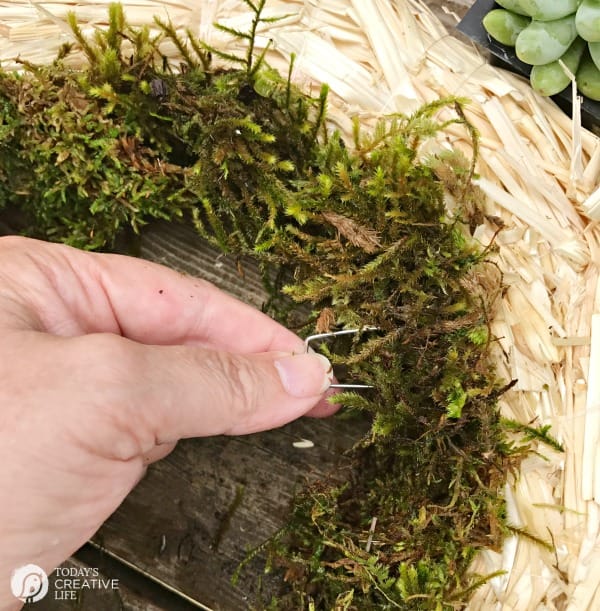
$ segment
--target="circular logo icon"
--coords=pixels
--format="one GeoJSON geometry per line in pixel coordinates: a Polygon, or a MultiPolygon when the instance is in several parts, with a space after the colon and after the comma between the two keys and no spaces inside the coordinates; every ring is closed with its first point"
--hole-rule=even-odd
{"type": "Polygon", "coordinates": [[[31,603],[39,601],[47,594],[49,585],[47,575],[41,567],[33,564],[30,564],[20,567],[14,570],[11,577],[11,590],[14,596],[20,600],[27,603],[31,603]]]}

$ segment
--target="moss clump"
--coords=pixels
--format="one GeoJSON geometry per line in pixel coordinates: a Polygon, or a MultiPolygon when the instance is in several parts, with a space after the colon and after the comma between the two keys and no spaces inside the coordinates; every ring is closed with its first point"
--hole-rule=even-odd
{"type": "MultiPolygon", "coordinates": [[[[295,501],[292,520],[270,546],[273,566],[283,567],[294,591],[276,601],[273,608],[364,609],[443,609],[464,601],[478,580],[467,573],[477,549],[497,546],[506,529],[501,492],[507,470],[517,462],[520,450],[507,442],[495,403],[504,386],[496,377],[488,354],[492,338],[488,323],[502,288],[499,270],[486,261],[486,252],[469,237],[467,227],[477,219],[479,194],[471,181],[471,164],[456,152],[430,157],[419,156],[419,143],[446,126],[433,119],[440,108],[456,102],[445,100],[425,107],[411,117],[395,117],[381,122],[370,137],[357,133],[352,151],[333,138],[323,146],[312,177],[303,190],[310,193],[304,225],[282,227],[272,239],[272,257],[295,268],[295,283],[282,289],[294,299],[313,307],[307,330],[373,326],[378,329],[322,348],[349,380],[372,385],[374,389],[340,394],[335,399],[345,406],[372,415],[371,433],[352,450],[353,468],[342,481],[320,482],[308,488],[295,501]],[[463,208],[450,219],[443,198],[447,189],[460,196],[463,208]],[[371,543],[367,544],[373,517],[377,520],[371,543]]],[[[459,105],[455,121],[463,122],[459,105]]]]}
{"type": "Polygon", "coordinates": [[[175,219],[189,214],[201,230],[225,250],[252,250],[265,225],[273,226],[282,207],[292,207],[293,182],[305,174],[317,150],[316,133],[322,123],[325,95],[318,101],[302,95],[274,71],[262,66],[261,58],[226,56],[227,60],[241,63],[239,71],[211,68],[212,51],[191,37],[187,44],[179,39],[171,25],[157,21],[163,34],[152,38],[148,29],[135,30],[127,26],[120,5],[111,6],[110,27],[90,41],[83,38],[73,15],[70,24],[91,65],[85,71],[69,69],[65,61],[72,48],[65,46],[54,64],[41,67],[24,64],[24,74],[0,72],[0,204],[26,234],[58,240],[83,248],[109,248],[121,229],[128,227],[136,231],[152,218],[175,219]],[[176,43],[185,59],[184,70],[175,74],[160,52],[160,43],[167,38],[176,43]]]}
{"type": "Polygon", "coordinates": [[[72,17],[71,26],[90,63],[86,70],[69,69],[67,46],[51,66],[25,66],[23,74],[0,73],[0,201],[6,218],[30,235],[59,240],[84,248],[110,248],[122,228],[137,230],[153,218],[183,219],[225,251],[254,254],[265,267],[280,266],[292,279],[278,295],[309,306],[310,313],[302,322],[302,333],[372,325],[378,329],[323,346],[346,379],[372,385],[374,389],[338,394],[337,402],[372,418],[371,433],[352,450],[353,469],[307,488],[295,501],[289,524],[269,544],[271,564],[285,570],[285,585],[273,608],[366,609],[442,609],[460,606],[483,578],[468,575],[468,568],[478,548],[497,546],[507,529],[501,492],[507,472],[525,450],[509,443],[495,403],[505,384],[496,378],[489,354],[493,340],[488,323],[502,287],[499,271],[486,260],[486,251],[471,239],[469,229],[481,222],[480,193],[472,183],[473,163],[454,151],[425,156],[422,145],[448,126],[437,118],[442,109],[472,134],[476,153],[476,135],[463,116],[461,99],[439,100],[410,115],[384,118],[369,135],[356,126],[353,143],[325,131],[326,87],[316,99],[305,95],[253,54],[254,35],[265,2],[244,1],[255,16],[250,32],[227,31],[249,42],[246,56],[225,55],[192,38],[180,40],[170,25],[162,23],[159,37],[128,27],[118,4],[111,7],[110,28],[86,41],[72,17]],[[174,72],[159,51],[163,39],[174,41],[183,59],[182,69],[174,72]],[[232,70],[212,66],[216,55],[239,67],[232,70]],[[457,209],[449,216],[443,197],[450,190],[457,209]],[[377,522],[370,542],[368,531],[375,517],[377,522]]]}

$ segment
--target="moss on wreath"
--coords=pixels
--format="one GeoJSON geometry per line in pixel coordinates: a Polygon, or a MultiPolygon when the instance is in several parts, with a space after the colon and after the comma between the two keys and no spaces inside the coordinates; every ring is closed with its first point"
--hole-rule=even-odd
{"type": "Polygon", "coordinates": [[[136,30],[127,26],[120,4],[111,6],[110,28],[87,42],[71,14],[71,26],[90,63],[88,70],[71,70],[64,61],[72,47],[65,44],[53,65],[34,66],[24,62],[22,75],[0,72],[0,205],[14,212],[24,232],[91,249],[109,247],[122,227],[138,229],[153,218],[175,219],[189,212],[201,231],[209,229],[213,240],[226,251],[253,251],[267,224],[274,227],[280,207],[294,208],[294,182],[306,175],[319,150],[315,135],[322,124],[326,91],[320,101],[300,94],[274,71],[265,68],[261,58],[226,56],[243,67],[236,70],[212,69],[212,50],[190,37],[189,49],[178,37],[170,24],[158,22],[162,35],[151,37],[148,27],[136,30]],[[184,60],[181,71],[175,73],[160,52],[159,43],[168,38],[179,46],[184,60]]]}
{"type": "MultiPolygon", "coordinates": [[[[281,76],[254,53],[254,36],[265,0],[244,0],[254,17],[249,33],[218,27],[248,42],[245,56],[227,55],[191,37],[182,41],[169,24],[158,21],[160,35],[128,27],[120,5],[111,6],[109,28],[87,41],[71,16],[71,27],[90,64],[85,70],[67,67],[68,44],[48,67],[24,64],[21,74],[0,71],[0,209],[23,233],[91,249],[109,249],[124,228],[136,231],[155,218],[192,222],[201,234],[226,252],[253,254],[265,268],[281,267],[294,282],[272,287],[275,304],[288,299],[311,306],[300,332],[328,331],[347,327],[378,328],[322,347],[347,378],[374,388],[336,396],[345,409],[369,414],[372,432],[352,450],[353,469],[308,487],[295,500],[288,525],[267,544],[271,566],[285,573],[280,597],[263,605],[279,609],[442,609],[460,607],[488,576],[470,576],[468,569],[478,548],[497,547],[507,530],[502,492],[507,472],[516,466],[528,447],[509,440],[496,403],[508,383],[496,378],[489,349],[495,343],[488,324],[503,286],[500,271],[487,260],[488,251],[472,239],[468,230],[482,221],[479,190],[472,183],[474,163],[453,150],[425,156],[421,146],[448,126],[437,118],[441,109],[454,110],[451,122],[463,124],[472,137],[476,156],[477,135],[465,120],[460,99],[438,100],[410,116],[398,115],[382,119],[371,134],[356,125],[353,143],[326,129],[326,86],[315,99],[293,87],[289,75],[281,76]],[[175,71],[159,51],[166,38],[177,45],[183,62],[175,71]],[[444,203],[447,191],[456,199],[456,210],[450,216],[444,203]],[[229,69],[212,65],[216,57],[229,63],[229,69]]],[[[286,323],[285,308],[272,311],[286,323]]]]}

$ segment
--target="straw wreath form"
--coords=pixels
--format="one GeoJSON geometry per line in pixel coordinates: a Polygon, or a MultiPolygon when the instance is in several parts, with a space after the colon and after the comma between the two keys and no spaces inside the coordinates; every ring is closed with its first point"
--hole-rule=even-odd
{"type": "MultiPolygon", "coordinates": [[[[297,54],[293,79],[305,89],[316,89],[324,82],[330,86],[329,117],[349,137],[353,115],[368,127],[383,113],[409,112],[436,98],[457,95],[471,99],[465,114],[481,134],[477,182],[487,196],[486,220],[476,231],[475,238],[488,245],[500,226],[494,257],[508,286],[491,327],[499,341],[495,357],[499,375],[518,382],[499,402],[504,416],[535,426],[550,425],[552,434],[565,446],[563,454],[547,449],[524,460],[518,474],[509,478],[505,492],[510,523],[549,543],[549,550],[521,535],[506,540],[501,553],[484,550],[473,569],[482,574],[505,570],[475,593],[468,606],[473,609],[586,611],[600,608],[600,283],[600,139],[580,126],[578,107],[574,108],[572,120],[548,100],[535,94],[525,80],[489,65],[476,49],[451,36],[430,9],[419,0],[270,0],[266,16],[288,15],[258,32],[257,51],[273,40],[267,59],[272,66],[286,73],[291,52],[297,54]]],[[[75,10],[84,34],[106,24],[108,1],[42,2],[11,0],[0,3],[0,59],[4,68],[17,67],[16,56],[39,63],[52,61],[60,44],[72,39],[66,20],[67,11],[75,10]]],[[[170,20],[181,33],[186,28],[212,45],[232,50],[236,43],[211,26],[216,21],[244,31],[250,19],[242,3],[232,0],[168,1],[122,0],[131,25],[152,24],[154,15],[170,20]]],[[[450,125],[436,141],[435,147],[456,147],[471,155],[471,142],[462,128],[450,125]]],[[[166,48],[166,54],[176,58],[178,50],[166,48]]],[[[447,206],[452,209],[452,195],[447,194],[447,206]]]]}

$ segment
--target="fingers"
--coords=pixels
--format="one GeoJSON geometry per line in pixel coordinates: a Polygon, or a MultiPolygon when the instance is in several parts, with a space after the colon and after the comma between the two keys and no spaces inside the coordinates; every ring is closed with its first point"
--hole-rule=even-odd
{"type": "MultiPolygon", "coordinates": [[[[331,366],[323,356],[304,354],[303,340],[260,312],[224,294],[209,283],[189,278],[161,266],[128,257],[90,254],[67,247],[24,239],[0,240],[0,256],[8,262],[2,269],[7,279],[19,278],[9,304],[22,306],[28,314],[13,317],[23,326],[51,333],[46,337],[71,336],[58,341],[63,351],[66,344],[76,346],[68,362],[82,366],[76,386],[71,370],[65,380],[80,390],[74,405],[78,409],[88,396],[98,401],[111,389],[109,409],[119,416],[121,428],[137,427],[148,434],[143,445],[131,452],[126,442],[119,454],[143,455],[159,444],[176,442],[180,437],[246,433],[277,427],[307,413],[323,417],[336,409],[322,401],[331,380],[331,366]],[[126,406],[124,412],[118,412],[118,406],[126,406]]],[[[61,386],[60,364],[66,353],[56,354],[56,386],[61,386]]]]}
{"type": "Polygon", "coordinates": [[[148,346],[107,334],[58,340],[57,349],[71,368],[66,391],[75,397],[61,401],[74,413],[61,411],[61,419],[78,438],[78,443],[109,458],[125,460],[141,455],[151,461],[160,457],[179,439],[225,434],[246,434],[278,427],[304,415],[319,403],[332,381],[331,364],[322,355],[275,352],[242,355],[192,346],[148,346]],[[87,399],[93,405],[81,408],[87,399]]]}
{"type": "MultiPolygon", "coordinates": [[[[22,369],[20,357],[0,364],[0,377],[14,380],[19,393],[19,410],[14,412],[16,430],[25,427],[21,432],[25,437],[29,426],[50,445],[60,438],[62,444],[85,449],[90,454],[124,462],[141,458],[146,465],[167,455],[179,439],[226,434],[246,434],[279,427],[314,410],[317,416],[335,408],[322,404],[333,378],[331,364],[324,356],[312,353],[294,355],[281,351],[243,355],[194,346],[149,346],[112,334],[100,334],[63,338],[37,332],[15,332],[3,338],[14,354],[28,354],[28,368],[22,369]]],[[[41,441],[37,444],[42,452],[45,445],[41,441]]]]}
{"type": "Polygon", "coordinates": [[[184,348],[150,348],[148,371],[154,373],[154,379],[163,378],[157,389],[173,389],[162,393],[163,399],[156,402],[155,419],[149,424],[158,442],[171,442],[186,437],[226,434],[246,434],[278,427],[306,414],[318,403],[328,389],[332,379],[331,365],[323,356],[311,354],[292,355],[288,353],[276,352],[244,355],[188,347],[184,348]]]}
{"type": "Polygon", "coordinates": [[[0,239],[0,254],[6,281],[15,286],[10,304],[12,317],[20,327],[28,326],[54,334],[68,336],[90,333],[115,333],[146,344],[198,344],[241,353],[280,350],[288,352],[301,352],[304,344],[296,335],[254,308],[226,294],[206,281],[187,277],[163,266],[131,257],[83,252],[66,246],[22,238],[10,237],[0,239]],[[21,303],[23,312],[13,311],[15,303],[21,303]]]}
{"type": "Polygon", "coordinates": [[[145,465],[151,464],[164,458],[175,448],[177,442],[171,442],[162,444],[156,446],[150,450],[144,453],[143,457],[143,461],[145,465]]]}
{"type": "Polygon", "coordinates": [[[296,352],[304,351],[303,343],[297,336],[254,308],[228,295],[206,281],[187,277],[166,268],[145,261],[113,255],[107,255],[97,258],[99,278],[123,335],[139,342],[157,344],[197,343],[228,351],[244,353],[277,350],[296,352]]]}

